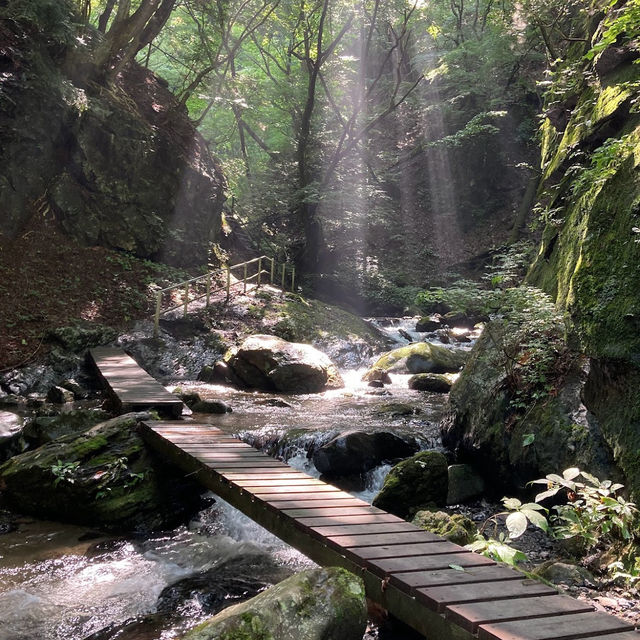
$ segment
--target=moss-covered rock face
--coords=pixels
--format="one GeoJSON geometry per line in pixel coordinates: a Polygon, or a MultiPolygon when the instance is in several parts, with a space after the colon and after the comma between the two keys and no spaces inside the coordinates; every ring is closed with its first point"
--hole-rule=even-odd
{"type": "MultiPolygon", "coordinates": [[[[372,370],[391,371],[408,371],[415,374],[422,373],[438,373],[457,372],[464,364],[468,356],[468,352],[452,350],[439,345],[423,342],[406,345],[386,353],[374,363],[372,370]]],[[[369,378],[367,372],[365,379],[369,378]]]]}
{"type": "Polygon", "coordinates": [[[438,393],[448,393],[458,376],[457,374],[420,373],[413,376],[409,379],[408,385],[410,389],[421,391],[428,391],[438,393]]]}
{"type": "MultiPolygon", "coordinates": [[[[470,463],[491,481],[491,489],[497,491],[522,488],[531,480],[575,465],[603,478],[619,477],[611,451],[604,438],[599,422],[583,403],[583,391],[588,372],[586,359],[580,357],[570,362],[568,370],[563,370],[545,392],[518,396],[519,386],[513,384],[512,374],[504,355],[509,353],[508,340],[516,330],[513,326],[491,323],[475,345],[468,363],[450,392],[450,414],[441,425],[443,444],[456,453],[459,461],[470,463]]],[[[554,367],[567,366],[563,360],[571,356],[564,354],[560,362],[554,362],[548,373],[552,373],[554,367]]],[[[516,376],[516,382],[521,384],[521,376],[516,376]]]]}
{"type": "Polygon", "coordinates": [[[182,640],[361,640],[366,626],[366,604],[364,586],[360,578],[340,568],[326,568],[306,571],[293,576],[244,603],[229,607],[211,619],[199,625],[185,635],[182,640]]]}
{"type": "Polygon", "coordinates": [[[447,460],[443,454],[433,451],[423,451],[393,467],[387,476],[381,490],[373,501],[373,505],[405,519],[421,507],[442,506],[446,504],[448,484],[447,460]]]}
{"type": "Polygon", "coordinates": [[[34,516],[99,527],[115,531],[148,530],[173,526],[185,520],[197,510],[201,488],[193,482],[185,481],[184,476],[150,454],[135,429],[139,418],[148,418],[148,414],[127,414],[95,426],[80,436],[72,435],[61,437],[33,451],[13,457],[0,467],[0,488],[3,500],[16,511],[34,516]]]}
{"type": "Polygon", "coordinates": [[[540,193],[547,223],[539,252],[527,280],[555,296],[559,308],[567,312],[572,324],[572,336],[576,346],[592,359],[584,404],[593,414],[624,473],[635,496],[640,495],[640,466],[637,462],[640,404],[637,391],[640,380],[640,136],[640,113],[637,108],[639,93],[637,55],[627,44],[637,36],[637,3],[628,2],[609,7],[603,21],[592,28],[593,38],[558,70],[552,94],[563,100],[562,77],[580,78],[569,89],[575,104],[565,128],[546,120],[543,127],[543,177],[540,193]]]}
{"type": "Polygon", "coordinates": [[[441,536],[454,543],[463,546],[472,542],[478,531],[474,523],[468,518],[460,514],[456,514],[450,515],[445,512],[439,511],[422,510],[417,512],[412,521],[413,524],[421,528],[441,536]]]}
{"type": "Polygon", "coordinates": [[[174,96],[152,73],[134,63],[125,68],[116,88],[101,87],[96,68],[92,69],[87,40],[95,36],[85,32],[81,38],[76,37],[72,2],[31,3],[29,9],[2,8],[3,15],[16,19],[3,20],[2,38],[8,54],[3,65],[4,80],[0,92],[0,208],[5,214],[0,221],[0,233],[12,239],[37,210],[53,212],[65,230],[82,241],[130,251],[141,257],[160,257],[178,264],[204,264],[208,257],[209,245],[219,227],[225,181],[217,164],[174,96]]]}

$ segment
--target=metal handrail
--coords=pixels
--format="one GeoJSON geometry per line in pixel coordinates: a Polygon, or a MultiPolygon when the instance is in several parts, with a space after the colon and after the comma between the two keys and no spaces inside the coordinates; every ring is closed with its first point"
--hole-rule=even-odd
{"type": "MultiPolygon", "coordinates": [[[[246,293],[248,284],[256,280],[256,289],[261,286],[263,276],[269,277],[270,284],[274,285],[276,270],[276,264],[274,258],[263,255],[245,262],[217,269],[181,282],[177,283],[156,291],[156,305],[154,317],[154,337],[159,336],[159,326],[160,314],[181,308],[185,309],[183,315],[187,316],[189,303],[206,298],[205,307],[209,307],[211,294],[226,290],[225,302],[229,302],[232,286],[243,284],[243,293],[246,293]],[[184,289],[182,302],[168,308],[163,308],[163,296],[168,293],[180,289],[184,289]],[[206,292],[190,298],[191,288],[196,293],[194,285],[199,282],[206,284],[206,292]],[[232,271],[239,268],[243,268],[243,278],[232,284],[231,281],[232,271]],[[216,275],[223,279],[226,275],[226,284],[218,288],[212,290],[212,282],[216,275]],[[248,276],[247,267],[257,262],[257,273],[248,276]],[[263,262],[270,262],[270,270],[263,270],[263,262]]],[[[286,263],[281,265],[281,280],[280,287],[283,293],[287,290],[287,282],[286,271],[290,269],[291,279],[290,283],[291,291],[295,291],[295,266],[286,263]]]]}

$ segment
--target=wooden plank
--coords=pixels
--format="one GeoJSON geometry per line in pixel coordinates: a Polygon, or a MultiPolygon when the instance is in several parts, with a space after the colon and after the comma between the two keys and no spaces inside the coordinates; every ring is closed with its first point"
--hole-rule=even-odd
{"type": "Polygon", "coordinates": [[[453,622],[475,634],[479,626],[483,624],[529,619],[559,615],[566,615],[591,611],[595,608],[587,603],[562,595],[520,598],[515,602],[511,600],[503,600],[451,605],[446,608],[445,615],[453,622]]]}
{"type": "Polygon", "coordinates": [[[175,443],[183,450],[189,453],[196,451],[232,452],[247,451],[257,451],[245,443],[229,441],[231,442],[212,443],[209,441],[199,441],[195,442],[185,443],[181,442],[175,443]]]}
{"type": "Polygon", "coordinates": [[[302,479],[282,480],[275,479],[263,480],[256,480],[252,479],[246,480],[238,480],[233,483],[250,491],[249,487],[262,488],[269,488],[273,489],[277,488],[286,489],[290,489],[296,487],[304,487],[310,491],[324,486],[321,481],[310,478],[300,478],[302,479]]]}
{"type": "Polygon", "coordinates": [[[366,504],[354,506],[343,505],[326,507],[318,505],[312,505],[311,507],[301,508],[286,509],[280,506],[280,510],[288,516],[296,518],[328,516],[362,515],[373,514],[383,514],[386,512],[366,504]]]}
{"type": "Polygon", "coordinates": [[[460,584],[470,584],[479,582],[515,580],[523,580],[523,574],[508,567],[494,564],[485,566],[465,567],[463,571],[450,568],[442,570],[431,570],[395,573],[391,575],[391,583],[396,585],[404,591],[410,592],[419,587],[442,586],[460,584]]]}
{"type": "MultiPolygon", "coordinates": [[[[539,596],[553,596],[557,594],[557,590],[535,580],[526,579],[520,581],[490,582],[422,588],[416,589],[416,598],[431,608],[441,613],[448,605],[495,600],[503,600],[539,596]]],[[[513,604],[514,608],[520,604],[513,604]]]]}
{"type": "Polygon", "coordinates": [[[300,478],[300,474],[293,471],[289,472],[283,470],[277,467],[269,467],[265,468],[250,468],[243,471],[231,472],[226,471],[221,474],[228,480],[233,481],[254,479],[255,480],[266,480],[271,478],[284,479],[296,479],[300,478]]]}
{"type": "Polygon", "coordinates": [[[640,640],[640,635],[637,630],[631,630],[631,631],[611,633],[607,633],[604,637],[602,634],[598,635],[583,636],[579,639],[582,640],[640,640]]]}
{"type": "Polygon", "coordinates": [[[232,451],[221,451],[197,449],[186,453],[201,460],[221,460],[244,461],[248,460],[263,461],[273,461],[278,462],[284,466],[288,466],[287,465],[253,449],[232,451]]]}
{"type": "Polygon", "coordinates": [[[365,524],[394,523],[398,521],[405,522],[393,515],[384,512],[380,514],[375,513],[358,515],[354,514],[316,517],[307,517],[295,518],[295,521],[306,527],[314,527],[365,524]]]}
{"type": "Polygon", "coordinates": [[[322,499],[322,496],[318,499],[288,500],[270,500],[265,501],[271,506],[280,510],[297,509],[303,509],[317,506],[329,508],[332,507],[348,507],[368,505],[369,504],[359,499],[347,496],[343,497],[334,497],[332,493],[331,499],[322,499]]]}
{"type": "Polygon", "coordinates": [[[485,565],[489,565],[496,564],[491,560],[483,556],[468,551],[459,553],[417,557],[403,558],[390,558],[378,559],[369,561],[369,565],[378,573],[387,574],[398,572],[434,570],[453,568],[452,565],[464,568],[485,565]]]}
{"type": "Polygon", "coordinates": [[[393,558],[456,553],[463,553],[468,552],[461,547],[447,541],[432,541],[412,544],[399,544],[375,546],[363,547],[349,547],[348,551],[355,555],[363,559],[393,558]]]}
{"type": "Polygon", "coordinates": [[[383,533],[375,535],[359,534],[361,535],[344,535],[346,534],[328,536],[326,541],[336,546],[348,548],[353,547],[377,546],[383,544],[403,544],[440,541],[443,539],[432,533],[412,527],[409,531],[405,531],[401,533],[383,533]]]}
{"type": "MultiPolygon", "coordinates": [[[[243,462],[224,460],[209,460],[200,458],[196,458],[206,465],[222,474],[225,470],[232,471],[240,469],[265,468],[268,467],[282,469],[284,468],[282,464],[277,461],[254,461],[248,460],[243,462]]],[[[241,483],[245,481],[237,481],[241,483]]]]}
{"type": "Polygon", "coordinates": [[[589,638],[602,636],[604,640],[610,640],[614,636],[608,635],[617,632],[630,632],[633,628],[629,624],[613,616],[597,612],[567,615],[550,617],[531,620],[494,623],[480,626],[478,632],[478,640],[570,640],[580,638],[589,638]]]}
{"type": "Polygon", "coordinates": [[[287,492],[265,493],[259,488],[255,493],[256,496],[267,501],[270,504],[277,508],[277,503],[285,501],[296,501],[301,500],[310,501],[332,499],[345,499],[353,497],[330,485],[324,485],[330,490],[315,491],[315,488],[308,490],[296,490],[296,492],[286,493],[287,492]]]}
{"type": "Polygon", "coordinates": [[[340,492],[340,490],[330,485],[316,485],[312,486],[304,485],[299,486],[266,486],[246,487],[251,490],[257,497],[263,498],[267,496],[279,495],[284,496],[292,496],[297,493],[304,494],[310,496],[308,499],[313,499],[314,494],[319,497],[325,497],[318,494],[326,494],[340,492]]]}
{"type": "Polygon", "coordinates": [[[399,522],[395,522],[372,524],[318,526],[310,527],[308,530],[314,532],[318,537],[325,538],[335,536],[345,536],[361,534],[382,534],[397,533],[416,530],[414,526],[407,522],[400,520],[399,522]]]}

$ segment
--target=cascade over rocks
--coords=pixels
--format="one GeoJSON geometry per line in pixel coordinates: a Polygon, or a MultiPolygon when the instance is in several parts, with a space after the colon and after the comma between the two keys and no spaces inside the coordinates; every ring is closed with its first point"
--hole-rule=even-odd
{"type": "Polygon", "coordinates": [[[148,419],[150,415],[143,413],[131,413],[100,423],[79,436],[75,434],[61,437],[35,450],[15,456],[0,467],[0,487],[3,499],[10,508],[32,516],[100,527],[113,531],[150,530],[175,526],[194,514],[199,505],[200,486],[172,468],[149,451],[135,429],[139,420],[148,419]]]}
{"type": "Polygon", "coordinates": [[[365,473],[383,463],[413,455],[419,448],[415,441],[409,442],[392,433],[380,431],[372,433],[361,431],[348,431],[339,435],[316,450],[313,455],[313,463],[320,473],[329,478],[346,476],[365,473]]]}
{"type": "Polygon", "coordinates": [[[365,380],[372,379],[379,379],[378,371],[391,372],[408,372],[416,374],[423,373],[451,373],[459,371],[464,364],[468,356],[468,352],[446,348],[440,345],[424,342],[417,342],[395,349],[382,355],[365,375],[365,380]]]}
{"type": "Polygon", "coordinates": [[[232,350],[225,356],[225,360],[235,376],[247,387],[270,391],[277,391],[287,393],[316,393],[329,389],[342,388],[344,384],[337,369],[327,356],[308,344],[292,343],[271,335],[255,335],[246,339],[237,350],[232,350]]]}
{"type": "Polygon", "coordinates": [[[364,586],[361,579],[341,568],[333,567],[309,570],[299,573],[272,587],[246,602],[229,607],[214,617],[195,627],[184,636],[182,640],[239,640],[246,638],[265,640],[361,640],[365,630],[367,615],[364,586]]]}

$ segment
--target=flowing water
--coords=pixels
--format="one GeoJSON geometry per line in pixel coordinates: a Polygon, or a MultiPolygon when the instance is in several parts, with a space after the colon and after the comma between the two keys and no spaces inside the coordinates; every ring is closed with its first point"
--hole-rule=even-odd
{"type": "MultiPolygon", "coordinates": [[[[155,613],[163,590],[176,582],[251,556],[263,560],[265,584],[281,569],[292,572],[314,564],[221,500],[212,498],[212,503],[187,526],[145,539],[109,539],[85,528],[27,519],[21,520],[18,530],[0,536],[0,640],[84,640],[102,629],[155,613]]],[[[222,416],[195,415],[191,418],[209,422],[289,462],[294,467],[318,476],[309,454],[341,432],[354,429],[390,431],[407,439],[414,439],[422,449],[439,448],[438,423],[445,399],[441,396],[408,390],[406,375],[395,374],[384,390],[370,388],[361,381],[363,370],[342,371],[346,388],[321,394],[287,396],[239,391],[227,387],[197,383],[180,383],[181,388],[197,390],[204,398],[219,398],[233,406],[233,412],[222,416]]],[[[110,638],[171,640],[209,613],[193,598],[180,604],[181,614],[155,621],[151,631],[144,621],[131,634],[94,636],[103,640],[110,638]]],[[[385,464],[369,472],[351,492],[369,501],[374,497],[390,467],[385,464]]],[[[409,342],[397,333],[398,329],[409,331],[414,322],[408,319],[385,326],[388,333],[400,344],[409,342]]]]}

